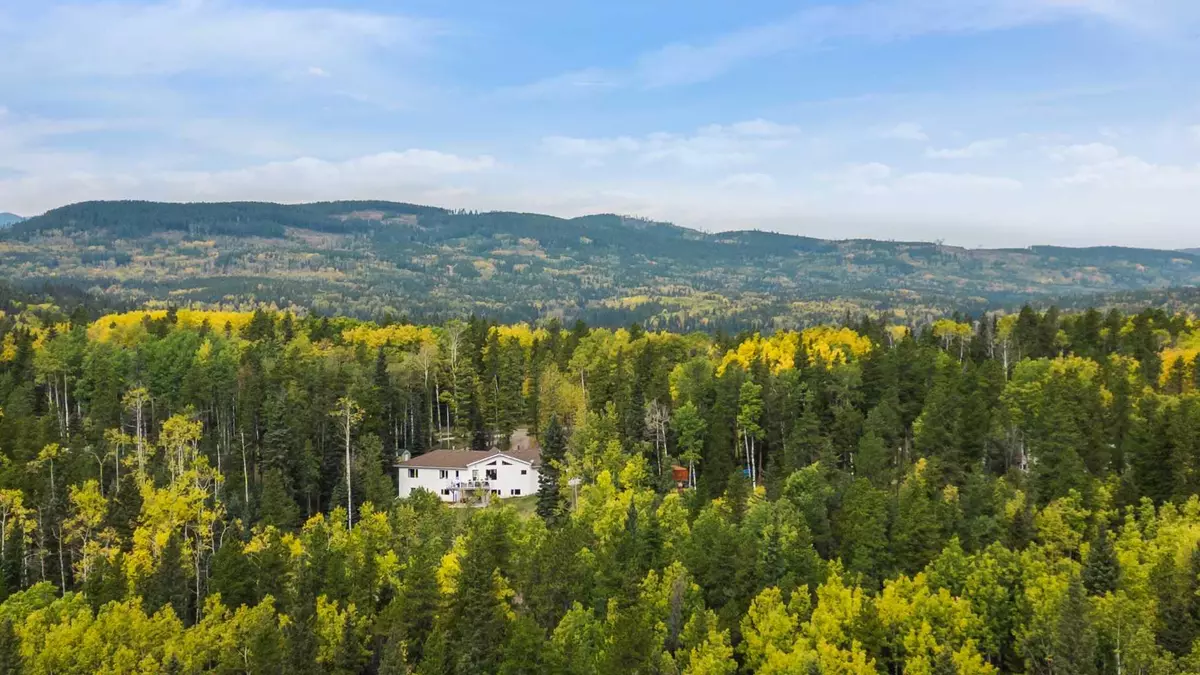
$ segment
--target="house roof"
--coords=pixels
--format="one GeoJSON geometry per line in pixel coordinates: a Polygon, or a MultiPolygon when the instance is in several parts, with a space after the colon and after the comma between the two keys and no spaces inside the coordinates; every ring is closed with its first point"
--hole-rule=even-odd
{"type": "Polygon", "coordinates": [[[399,463],[399,467],[417,468],[465,469],[471,464],[484,460],[497,454],[496,452],[444,449],[439,449],[428,452],[399,463]]]}
{"type": "Polygon", "coordinates": [[[496,448],[486,451],[477,451],[457,449],[440,449],[431,451],[397,464],[398,467],[413,468],[463,469],[479,462],[502,455],[531,465],[536,468],[541,465],[541,453],[536,439],[530,437],[525,429],[517,429],[510,439],[510,447],[507,451],[496,448]]]}

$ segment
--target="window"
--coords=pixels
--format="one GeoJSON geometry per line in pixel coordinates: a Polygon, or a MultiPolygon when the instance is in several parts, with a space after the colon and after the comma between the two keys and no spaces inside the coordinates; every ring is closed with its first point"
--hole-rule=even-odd
{"type": "Polygon", "coordinates": [[[521,494],[521,490],[519,489],[513,489],[511,490],[510,491],[510,496],[520,496],[521,494]]]}
{"type": "Polygon", "coordinates": [[[408,477],[412,479],[414,479],[418,477],[418,470],[416,469],[408,469],[408,477]]]}
{"type": "Polygon", "coordinates": [[[497,469],[487,469],[485,472],[485,478],[488,480],[497,480],[497,469]]]}
{"type": "Polygon", "coordinates": [[[442,479],[447,479],[449,474],[448,470],[440,470],[439,473],[439,478],[442,479]]]}
{"type": "Polygon", "coordinates": [[[460,475],[460,471],[456,470],[455,473],[455,478],[458,478],[460,475]]]}
{"type": "Polygon", "coordinates": [[[504,466],[511,466],[513,465],[509,462],[505,461],[501,461],[501,464],[504,466]]]}
{"type": "Polygon", "coordinates": [[[496,466],[497,464],[496,460],[491,462],[486,465],[489,466],[496,466]]]}
{"type": "Polygon", "coordinates": [[[520,472],[521,475],[527,475],[527,471],[526,469],[522,469],[520,472]]]}
{"type": "Polygon", "coordinates": [[[500,496],[500,490],[496,489],[492,489],[490,493],[496,496],[500,496]]]}
{"type": "Polygon", "coordinates": [[[449,496],[451,492],[449,489],[442,489],[440,493],[444,496],[449,496]]]}

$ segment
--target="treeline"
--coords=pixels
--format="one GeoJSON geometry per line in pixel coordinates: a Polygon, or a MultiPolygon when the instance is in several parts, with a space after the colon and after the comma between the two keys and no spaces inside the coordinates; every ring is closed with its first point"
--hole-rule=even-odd
{"type": "Polygon", "coordinates": [[[767,335],[682,334],[558,325],[499,325],[477,318],[428,326],[271,312],[143,311],[89,318],[88,311],[15,303],[0,320],[0,672],[677,673],[1187,673],[1200,671],[1200,327],[1186,315],[1048,311],[947,319],[916,327],[870,320],[767,335]],[[542,489],[535,498],[481,510],[452,510],[427,493],[396,501],[393,460],[439,447],[501,447],[518,427],[538,433],[544,449],[542,489]],[[670,467],[690,467],[692,484],[677,491],[670,467]]]}

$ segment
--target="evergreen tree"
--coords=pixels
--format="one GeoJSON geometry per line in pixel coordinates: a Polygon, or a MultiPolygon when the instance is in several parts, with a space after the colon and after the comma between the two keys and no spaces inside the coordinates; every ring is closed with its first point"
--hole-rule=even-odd
{"type": "Polygon", "coordinates": [[[530,618],[521,614],[514,623],[507,643],[504,647],[498,675],[538,675],[544,672],[542,656],[545,650],[545,638],[540,627],[530,618]]]}
{"type": "Polygon", "coordinates": [[[124,556],[123,552],[117,552],[111,560],[106,556],[99,556],[83,585],[83,591],[94,611],[98,612],[102,607],[110,602],[117,602],[124,599],[127,585],[124,567],[124,556]]]}
{"type": "Polygon", "coordinates": [[[148,611],[156,611],[168,605],[172,607],[177,617],[186,622],[189,616],[188,607],[190,585],[182,557],[181,538],[177,532],[172,532],[165,545],[154,570],[141,584],[140,593],[145,600],[148,611]]]}
{"type": "Polygon", "coordinates": [[[408,654],[407,643],[399,637],[393,635],[385,644],[382,650],[378,675],[411,675],[412,671],[408,654]]]}
{"type": "Polygon", "coordinates": [[[20,642],[14,630],[12,619],[5,618],[0,621],[0,674],[9,675],[21,675],[24,671],[20,648],[20,642]]]}
{"type": "Polygon", "coordinates": [[[1097,596],[1116,591],[1118,584],[1120,573],[1119,565],[1111,538],[1105,525],[1101,524],[1089,548],[1089,552],[1082,573],[1082,580],[1085,588],[1089,594],[1097,596]]]}
{"type": "Polygon", "coordinates": [[[541,466],[539,470],[539,482],[537,502],[537,514],[549,524],[558,519],[563,509],[560,487],[561,467],[566,462],[566,433],[556,415],[551,417],[544,434],[541,453],[541,466]]]}
{"type": "Polygon", "coordinates": [[[1086,592],[1079,577],[1075,575],[1069,584],[1067,594],[1059,610],[1058,620],[1055,632],[1052,662],[1052,672],[1067,675],[1096,675],[1098,657],[1097,637],[1092,624],[1086,592]]]}
{"type": "Polygon", "coordinates": [[[220,594],[223,604],[232,608],[254,604],[255,600],[255,581],[252,567],[243,552],[243,543],[237,533],[231,531],[226,533],[224,540],[213,557],[211,563],[211,577],[209,581],[209,592],[220,594]]]}
{"type": "Polygon", "coordinates": [[[511,633],[505,606],[500,594],[500,569],[507,557],[506,531],[500,516],[473,518],[472,530],[467,539],[466,550],[461,561],[457,588],[447,615],[448,623],[447,643],[453,647],[450,653],[454,673],[461,675],[497,672],[502,658],[502,649],[511,633]]]}
{"type": "Polygon", "coordinates": [[[871,581],[880,581],[890,565],[887,534],[888,522],[887,499],[885,493],[875,488],[866,480],[858,479],[852,483],[843,498],[842,506],[838,513],[835,525],[840,541],[841,556],[846,565],[848,571],[862,574],[871,581]]]}
{"type": "Polygon", "coordinates": [[[949,647],[944,647],[936,653],[933,664],[931,675],[957,675],[958,669],[953,659],[953,653],[949,647]]]}
{"type": "Polygon", "coordinates": [[[300,511],[287,486],[287,480],[282,471],[276,468],[271,468],[264,473],[259,501],[259,522],[265,525],[269,525],[286,530],[294,528],[298,525],[300,517],[300,511]]]}

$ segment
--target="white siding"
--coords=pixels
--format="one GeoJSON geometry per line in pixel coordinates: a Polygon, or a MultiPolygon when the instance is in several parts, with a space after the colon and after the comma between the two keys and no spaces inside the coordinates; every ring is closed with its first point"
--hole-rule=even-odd
{"type": "Polygon", "coordinates": [[[486,481],[493,497],[506,498],[535,494],[538,488],[538,471],[527,462],[501,454],[495,454],[473,463],[464,469],[446,469],[399,466],[398,471],[399,498],[407,498],[415,489],[424,488],[439,496],[443,501],[452,502],[460,498],[460,484],[470,481],[486,481]]]}
{"type": "Polygon", "coordinates": [[[463,477],[470,474],[464,469],[443,469],[423,467],[405,467],[401,466],[398,473],[399,497],[405,498],[411,495],[412,491],[421,488],[428,490],[441,497],[443,501],[451,501],[453,497],[449,494],[443,494],[443,490],[449,489],[456,478],[456,473],[463,477]],[[416,477],[410,476],[415,472],[416,477]]]}

